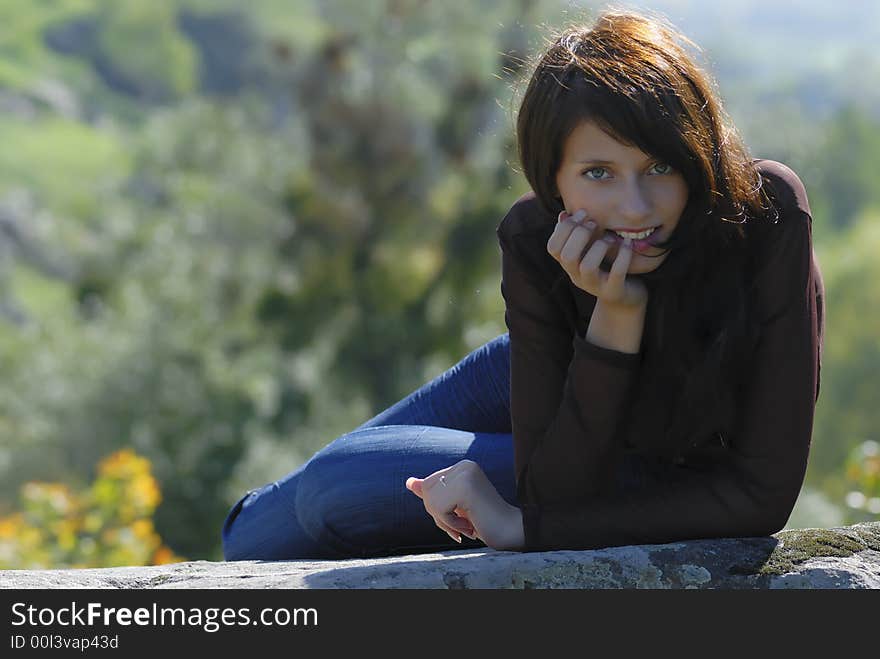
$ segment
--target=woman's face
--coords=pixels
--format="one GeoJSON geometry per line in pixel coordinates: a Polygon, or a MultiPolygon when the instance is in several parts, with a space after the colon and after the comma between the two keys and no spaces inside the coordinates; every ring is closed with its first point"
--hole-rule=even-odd
{"type": "Polygon", "coordinates": [[[634,147],[619,142],[591,121],[585,121],[575,128],[564,144],[562,161],[556,177],[556,183],[566,211],[572,214],[582,208],[597,225],[595,240],[606,234],[614,235],[618,241],[607,251],[603,268],[613,263],[623,239],[617,232],[634,232],[633,256],[628,272],[632,274],[646,273],[656,269],[666,258],[668,253],[654,246],[656,242],[668,239],[676,227],[688,200],[687,185],[682,175],[667,164],[634,147]],[[645,238],[640,235],[652,229],[652,233],[645,238]]]}

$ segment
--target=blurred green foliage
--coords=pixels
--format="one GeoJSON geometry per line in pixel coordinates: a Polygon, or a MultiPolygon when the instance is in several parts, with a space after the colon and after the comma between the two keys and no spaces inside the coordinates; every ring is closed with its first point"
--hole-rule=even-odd
{"type": "MultiPolygon", "coordinates": [[[[861,492],[866,498],[878,495],[876,481],[868,477],[877,460],[862,448],[877,440],[880,421],[880,409],[877,404],[877,374],[880,362],[880,267],[875,256],[880,247],[880,209],[866,210],[852,220],[851,226],[817,248],[817,257],[823,271],[827,297],[826,335],[820,401],[817,412],[808,478],[819,485],[834,500],[843,503],[851,491],[861,492]]],[[[846,505],[845,518],[852,521],[863,521],[865,511],[846,505]]]]}
{"type": "Polygon", "coordinates": [[[96,57],[108,74],[115,77],[117,85],[124,85],[131,94],[148,99],[165,100],[178,99],[193,91],[197,77],[197,56],[194,45],[177,29],[177,8],[168,3],[145,3],[138,0],[117,0],[108,4],[105,11],[100,17],[96,57]]]}
{"type": "Polygon", "coordinates": [[[850,516],[859,521],[874,521],[880,513],[880,443],[873,440],[867,440],[850,450],[845,466],[846,479],[851,488],[846,497],[847,505],[851,509],[850,516]]]}
{"type": "MultiPolygon", "coordinates": [[[[335,437],[356,427],[504,330],[496,225],[526,185],[517,169],[512,126],[517,76],[549,26],[570,19],[556,0],[491,0],[454,4],[407,0],[360,3],[263,0],[244,6],[230,1],[176,0],[156,4],[102,0],[44,0],[0,6],[0,173],[0,516],[23,515],[42,499],[76,499],[72,484],[85,483],[102,457],[127,448],[149,461],[163,498],[154,511],[155,533],[176,557],[220,559],[220,527],[230,506],[244,491],[281,477],[335,437]]],[[[809,123],[810,135],[788,153],[786,143],[751,144],[758,155],[783,159],[804,176],[814,208],[814,233],[828,293],[828,342],[808,482],[841,505],[853,487],[852,450],[877,434],[875,374],[879,366],[876,267],[878,193],[872,175],[880,132],[877,118],[852,105],[809,123]]],[[[84,560],[42,512],[24,527],[46,561],[69,565],[84,560]]],[[[136,564],[150,553],[114,555],[109,544],[91,558],[136,564]]]]}
{"type": "MultiPolygon", "coordinates": [[[[504,329],[494,228],[523,185],[512,171],[508,120],[512,53],[526,53],[525,31],[500,19],[542,11],[538,3],[485,3],[498,22],[472,22],[474,8],[448,11],[420,2],[387,3],[397,20],[389,26],[376,3],[310,5],[307,39],[295,10],[256,2],[246,15],[233,3],[163,3],[161,9],[130,3],[47,3],[28,26],[45,51],[29,60],[89,61],[93,78],[81,88],[60,76],[50,102],[37,102],[29,86],[16,93],[20,105],[0,122],[23,158],[0,159],[2,211],[17,234],[1,261],[4,322],[0,326],[3,501],[30,480],[68,482],[89,472],[102,455],[126,445],[151,460],[165,497],[155,514],[157,529],[177,553],[218,559],[220,527],[231,503],[246,489],[283,475],[333,438],[355,427],[504,329]],[[175,77],[180,68],[198,70],[198,81],[175,77]],[[136,55],[156,39],[155,57],[136,55]]],[[[32,74],[65,70],[60,62],[32,74]]]]}

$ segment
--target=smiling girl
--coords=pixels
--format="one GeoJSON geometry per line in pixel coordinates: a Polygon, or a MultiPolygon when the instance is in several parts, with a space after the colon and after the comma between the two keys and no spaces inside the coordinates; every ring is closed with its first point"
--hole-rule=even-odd
{"type": "Polygon", "coordinates": [[[521,551],[594,548],[716,537],[764,536],[783,529],[797,499],[806,470],[820,373],[824,289],[812,248],[810,207],[797,174],[778,162],[752,159],[723,112],[710,80],[688,52],[694,46],[666,22],[633,13],[608,12],[590,26],[565,29],[536,60],[518,113],[517,136],[521,166],[532,191],[517,200],[498,226],[507,332],[477,349],[445,373],[357,429],[335,440],[287,477],[245,495],[231,510],[222,532],[226,559],[373,556],[443,550],[462,545],[521,551]]]}

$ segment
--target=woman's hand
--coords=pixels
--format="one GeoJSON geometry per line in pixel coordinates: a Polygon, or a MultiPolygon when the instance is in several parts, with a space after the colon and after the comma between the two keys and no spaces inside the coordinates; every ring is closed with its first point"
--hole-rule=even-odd
{"type": "Polygon", "coordinates": [[[427,512],[433,517],[437,526],[445,531],[457,542],[461,542],[461,534],[481,540],[488,546],[497,550],[521,550],[525,543],[520,509],[509,504],[502,498],[478,464],[470,460],[463,460],[449,467],[435,472],[423,479],[411,477],[406,480],[406,487],[422,499],[427,512]]]}
{"type": "Polygon", "coordinates": [[[597,227],[594,221],[586,221],[586,212],[580,209],[573,216],[565,212],[560,213],[556,227],[547,244],[547,250],[562,266],[576,286],[593,295],[606,306],[622,308],[638,308],[646,305],[648,294],[644,283],[626,275],[632,256],[631,238],[625,239],[609,272],[603,272],[599,267],[612,243],[602,239],[596,240],[597,227]],[[592,245],[583,253],[592,240],[592,245]]]}

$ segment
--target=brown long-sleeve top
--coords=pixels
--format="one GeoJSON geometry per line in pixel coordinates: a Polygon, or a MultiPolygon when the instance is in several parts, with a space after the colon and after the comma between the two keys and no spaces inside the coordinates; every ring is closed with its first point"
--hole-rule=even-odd
{"type": "MultiPolygon", "coordinates": [[[[634,544],[662,543],[694,538],[766,536],[784,527],[794,506],[805,476],[819,383],[823,329],[824,288],[812,245],[810,211],[804,186],[792,170],[778,162],[756,161],[764,182],[774,193],[780,220],[774,224],[746,223],[749,250],[753,250],[754,312],[760,315],[760,334],[750,358],[749,378],[736,413],[736,431],[716,445],[671,457],[664,465],[668,477],[652,479],[641,489],[622,491],[599,487],[629,453],[665,455],[656,438],[667,421],[677,393],[676,383],[647,377],[646,337],[660,330],[658,316],[651,313],[652,289],[640,353],[628,354],[593,345],[584,338],[597,298],[577,287],[545,248],[557,220],[542,210],[532,192],[518,199],[496,229],[502,253],[502,292],[510,339],[511,413],[518,501],[522,510],[526,551],[585,549],[634,544]]],[[[682,331],[673,325],[666,332],[682,331]]]]}

